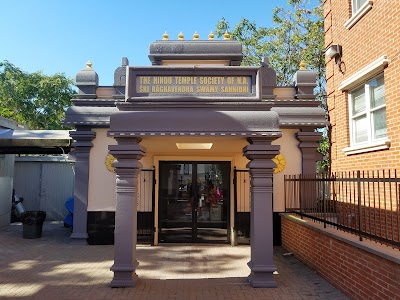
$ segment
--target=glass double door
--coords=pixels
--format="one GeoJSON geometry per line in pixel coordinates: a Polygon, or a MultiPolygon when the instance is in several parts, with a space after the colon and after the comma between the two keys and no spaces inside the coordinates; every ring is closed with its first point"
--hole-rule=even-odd
{"type": "Polygon", "coordinates": [[[159,242],[194,242],[198,243],[205,242],[217,243],[228,242],[229,213],[230,185],[230,162],[160,162],[159,191],[158,211],[159,219],[159,242]]]}

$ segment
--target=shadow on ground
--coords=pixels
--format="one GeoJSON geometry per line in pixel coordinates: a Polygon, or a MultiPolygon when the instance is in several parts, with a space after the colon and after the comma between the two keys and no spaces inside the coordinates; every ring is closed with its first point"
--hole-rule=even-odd
{"type": "Polygon", "coordinates": [[[284,250],[280,247],[275,248],[274,259],[278,272],[275,276],[279,288],[269,289],[254,289],[247,284],[247,277],[250,271],[246,264],[250,258],[250,246],[231,247],[227,245],[191,245],[173,244],[154,247],[148,246],[138,246],[137,253],[139,264],[137,271],[139,278],[136,288],[110,288],[108,285],[114,274],[109,270],[113,263],[113,245],[104,246],[70,245],[70,230],[64,227],[62,222],[45,222],[41,239],[22,239],[22,225],[16,222],[9,227],[0,230],[0,299],[10,298],[71,299],[75,298],[94,299],[124,299],[128,298],[143,299],[289,299],[347,299],[345,296],[292,256],[283,257],[284,250]]]}

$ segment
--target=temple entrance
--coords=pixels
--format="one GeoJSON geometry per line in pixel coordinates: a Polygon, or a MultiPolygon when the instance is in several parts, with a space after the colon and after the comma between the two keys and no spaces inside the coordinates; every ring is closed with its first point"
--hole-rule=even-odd
{"type": "Polygon", "coordinates": [[[159,221],[159,242],[214,243],[225,243],[229,242],[228,230],[229,226],[230,186],[230,162],[165,162],[160,162],[160,176],[158,209],[159,221]]]}

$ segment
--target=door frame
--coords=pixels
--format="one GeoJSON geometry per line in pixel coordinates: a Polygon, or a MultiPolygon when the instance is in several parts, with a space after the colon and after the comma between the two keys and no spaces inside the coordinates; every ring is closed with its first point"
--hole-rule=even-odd
{"type": "MultiPolygon", "coordinates": [[[[207,165],[213,164],[217,165],[218,164],[226,166],[224,167],[229,167],[229,171],[227,180],[228,184],[228,198],[223,202],[227,201],[226,206],[226,242],[230,244],[229,226],[230,228],[230,213],[231,199],[230,195],[231,179],[231,161],[222,161],[216,160],[218,161],[159,161],[159,164],[184,164],[192,166],[192,182],[197,181],[198,171],[198,166],[204,164],[204,165],[209,164],[207,165]]],[[[197,210],[192,207],[191,212],[192,216],[191,223],[191,230],[192,240],[187,242],[200,243],[197,238],[199,227],[198,219],[196,214],[197,210]]],[[[160,175],[161,168],[159,168],[158,172],[160,175]]]]}
{"type": "Polygon", "coordinates": [[[155,231],[154,234],[154,246],[159,244],[158,240],[159,232],[158,230],[159,226],[159,217],[158,213],[159,209],[159,185],[160,179],[159,177],[160,163],[165,161],[170,162],[188,162],[201,163],[206,162],[210,163],[221,162],[230,162],[230,175],[229,179],[230,183],[230,188],[229,195],[230,193],[228,218],[227,222],[228,240],[231,245],[233,245],[234,238],[233,227],[234,218],[233,203],[234,187],[233,182],[235,158],[231,156],[220,156],[222,157],[214,156],[209,157],[207,156],[192,155],[194,156],[153,156],[153,164],[155,167],[155,197],[154,220],[155,231]]]}

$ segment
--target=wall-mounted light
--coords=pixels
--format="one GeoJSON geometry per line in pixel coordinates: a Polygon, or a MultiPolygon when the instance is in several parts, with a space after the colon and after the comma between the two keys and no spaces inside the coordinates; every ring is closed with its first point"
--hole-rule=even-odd
{"type": "Polygon", "coordinates": [[[335,59],[336,64],[338,65],[339,71],[343,74],[345,73],[346,67],[343,61],[342,60],[342,46],[338,44],[332,44],[326,48],[325,54],[326,56],[327,57],[331,59],[335,59]]]}
{"type": "Polygon", "coordinates": [[[325,55],[331,59],[337,56],[341,56],[342,47],[340,45],[336,44],[332,44],[326,48],[325,55]]]}
{"type": "Polygon", "coordinates": [[[212,148],[213,143],[176,143],[176,145],[178,149],[189,150],[208,150],[212,148]]]}

